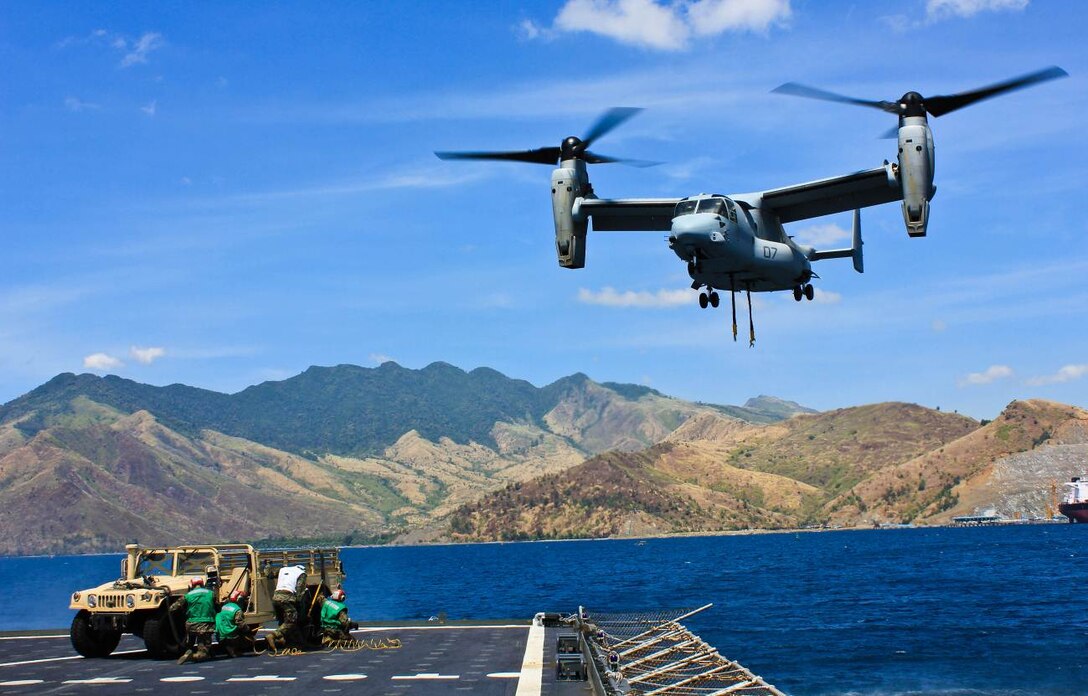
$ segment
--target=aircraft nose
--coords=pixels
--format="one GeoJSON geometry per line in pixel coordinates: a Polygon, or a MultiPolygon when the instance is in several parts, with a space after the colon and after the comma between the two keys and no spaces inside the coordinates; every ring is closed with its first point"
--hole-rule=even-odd
{"type": "Polygon", "coordinates": [[[686,245],[725,241],[725,227],[721,225],[720,221],[716,216],[697,214],[677,218],[673,221],[671,237],[677,242],[686,245]]]}

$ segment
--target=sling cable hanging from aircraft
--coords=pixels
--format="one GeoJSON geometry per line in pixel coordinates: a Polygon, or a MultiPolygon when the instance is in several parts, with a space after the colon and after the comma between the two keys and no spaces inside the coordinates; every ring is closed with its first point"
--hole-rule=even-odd
{"type": "Polygon", "coordinates": [[[934,193],[934,145],[927,115],[938,117],[987,98],[1067,75],[1061,68],[1051,67],[975,90],[944,96],[925,97],[912,90],[894,102],[857,99],[794,83],[783,84],[773,92],[877,108],[898,116],[898,126],[887,134],[898,139],[898,161],[864,171],[774,189],[730,195],[702,194],[681,198],[605,199],[597,197],[588,178],[587,164],[622,163],[644,167],[655,163],[600,155],[588,150],[597,140],[642,110],[622,106],[606,111],[583,138],[568,136],[559,145],[520,151],[435,152],[443,160],[496,160],[558,165],[550,177],[557,260],[563,268],[584,268],[589,222],[596,231],[666,231],[669,248],[686,263],[692,289],[700,290],[700,307],[719,306],[718,289],[730,291],[733,314],[733,339],[737,337],[735,294],[739,289],[747,294],[751,347],[755,340],[751,293],[791,290],[796,301],[814,298],[812,261],[834,258],[851,258],[856,272],[863,272],[860,208],[900,201],[908,236],[925,237],[934,193]],[[820,250],[795,242],[783,229],[783,224],[853,210],[852,245],[847,249],[820,250]]]}

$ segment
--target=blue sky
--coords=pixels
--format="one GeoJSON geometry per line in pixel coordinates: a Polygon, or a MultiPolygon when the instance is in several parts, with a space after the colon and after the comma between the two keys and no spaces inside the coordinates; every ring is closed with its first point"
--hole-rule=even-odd
{"type": "MultiPolygon", "coordinates": [[[[1088,249],[1083,211],[1086,93],[1085,4],[1034,0],[916,0],[849,2],[802,0],[573,0],[562,2],[206,4],[110,3],[6,3],[0,15],[0,270],[0,402],[12,399],[62,371],[112,373],[157,385],[178,382],[229,392],[318,365],[399,363],[416,368],[440,359],[467,369],[485,365],[540,385],[580,370],[599,380],[643,383],[684,399],[731,403],[768,393],[823,409],[897,399],[991,418],[1013,398],[1040,397],[1088,406],[1088,249]],[[786,292],[756,297],[757,347],[731,341],[728,310],[700,311],[683,266],[658,233],[591,233],[585,270],[561,270],[554,261],[548,166],[438,161],[433,150],[523,148],[556,145],[612,106],[642,106],[647,110],[594,146],[601,153],[666,162],[650,170],[601,164],[589,172],[599,196],[677,196],[759,190],[872,167],[895,155],[894,141],[876,139],[895,119],[877,111],[769,94],[781,82],[798,81],[864,98],[893,99],[909,89],[947,95],[1048,66],[1061,65],[1071,76],[931,120],[937,145],[936,194],[927,239],[907,239],[897,204],[863,211],[867,272],[857,276],[847,261],[820,261],[817,302],[796,304],[786,292]]],[[[849,214],[793,224],[796,236],[841,246],[849,214]]]]}

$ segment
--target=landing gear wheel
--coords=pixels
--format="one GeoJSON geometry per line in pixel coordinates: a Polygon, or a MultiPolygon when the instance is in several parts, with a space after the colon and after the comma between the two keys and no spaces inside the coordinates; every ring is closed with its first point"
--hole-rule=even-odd
{"type": "Polygon", "coordinates": [[[709,301],[711,306],[715,308],[719,307],[720,298],[718,292],[712,292],[709,297],[709,301]]]}
{"type": "Polygon", "coordinates": [[[70,632],[71,643],[76,652],[86,658],[104,658],[111,654],[118,644],[121,638],[121,631],[96,629],[91,622],[90,612],[82,610],[76,614],[71,625],[70,632]]]}
{"type": "Polygon", "coordinates": [[[699,298],[699,304],[702,309],[706,309],[710,301],[708,297],[705,293],[700,293],[699,298]]]}
{"type": "Polygon", "coordinates": [[[805,284],[803,291],[804,295],[807,300],[812,301],[814,298],[814,287],[810,284],[805,284]]]}
{"type": "Polygon", "coordinates": [[[796,302],[801,302],[803,295],[803,291],[801,286],[796,286],[793,290],[793,296],[796,302]]]}

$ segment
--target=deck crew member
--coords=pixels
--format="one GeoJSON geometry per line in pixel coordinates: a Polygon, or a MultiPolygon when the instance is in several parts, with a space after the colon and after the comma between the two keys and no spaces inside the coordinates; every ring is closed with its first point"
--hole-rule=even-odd
{"type": "Polygon", "coordinates": [[[244,609],[247,604],[247,594],[241,590],[235,590],[216,616],[216,632],[219,637],[219,643],[231,658],[236,657],[241,653],[247,652],[252,646],[253,642],[252,636],[253,632],[246,623],[244,609]]]}
{"type": "Polygon", "coordinates": [[[350,620],[345,602],[346,594],[343,589],[335,589],[328,598],[321,597],[317,600],[321,605],[320,622],[322,646],[328,646],[340,641],[353,639],[349,631],[358,628],[358,624],[350,620]]]}
{"type": "Polygon", "coordinates": [[[210,658],[210,650],[215,628],[215,608],[214,596],[211,590],[205,587],[205,577],[195,577],[190,580],[190,588],[186,595],[181,597],[170,606],[171,620],[173,622],[173,615],[184,611],[186,618],[186,630],[189,643],[189,647],[178,660],[178,664],[183,664],[189,660],[200,661],[210,658]]]}
{"type": "Polygon", "coordinates": [[[280,623],[278,628],[267,636],[268,647],[273,650],[290,645],[301,645],[303,641],[299,621],[300,610],[299,603],[306,584],[306,573],[303,565],[281,567],[278,573],[276,588],[272,598],[275,614],[280,623]]]}

